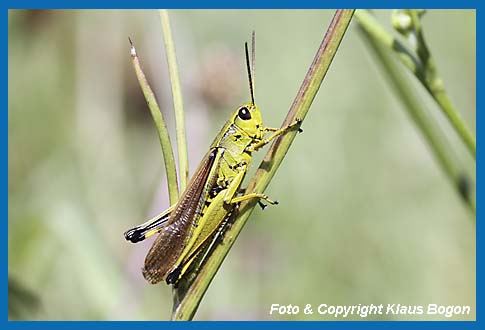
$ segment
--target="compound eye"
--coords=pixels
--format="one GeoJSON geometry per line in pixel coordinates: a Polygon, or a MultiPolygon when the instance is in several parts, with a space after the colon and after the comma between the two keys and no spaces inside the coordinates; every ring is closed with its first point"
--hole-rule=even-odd
{"type": "Polygon", "coordinates": [[[247,107],[243,107],[239,109],[238,116],[243,120],[247,120],[251,119],[251,115],[250,112],[247,107]]]}

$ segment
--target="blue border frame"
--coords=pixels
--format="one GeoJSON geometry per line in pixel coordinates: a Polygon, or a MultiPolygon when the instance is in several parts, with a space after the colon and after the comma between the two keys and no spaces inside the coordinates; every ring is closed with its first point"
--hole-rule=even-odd
{"type": "Polygon", "coordinates": [[[102,0],[103,1],[89,0],[82,1],[78,0],[71,1],[51,0],[45,0],[38,2],[31,0],[6,0],[5,7],[12,9],[32,9],[36,8],[55,9],[96,9],[106,9],[110,8],[137,9],[143,8],[152,9],[157,9],[161,7],[167,8],[188,9],[249,9],[253,8],[258,9],[281,8],[279,9],[292,8],[306,8],[310,9],[323,8],[328,8],[330,9],[339,8],[420,8],[438,9],[443,8],[470,9],[479,7],[480,1],[476,0],[449,1],[424,0],[420,1],[416,0],[386,2],[374,0],[361,1],[351,0],[342,1],[330,0],[323,2],[315,0],[302,0],[298,1],[290,0],[267,0],[263,1],[257,0],[232,0],[234,1],[210,0],[203,1],[189,0],[179,1],[175,0],[155,1],[151,0],[127,1],[119,1],[121,2],[102,0]]]}
{"type": "MultiPolygon", "coordinates": [[[[138,328],[159,330],[161,326],[176,329],[225,329],[229,328],[238,329],[246,329],[246,327],[267,328],[281,327],[287,329],[324,327],[329,329],[336,328],[357,328],[372,329],[376,327],[407,329],[411,328],[450,329],[479,329],[483,323],[479,321],[482,317],[481,298],[482,286],[479,280],[482,269],[480,248],[482,244],[477,238],[476,252],[477,260],[477,279],[476,283],[477,295],[476,311],[477,321],[408,321],[404,322],[390,321],[352,321],[348,322],[332,321],[319,322],[315,321],[305,322],[265,322],[261,321],[245,322],[195,322],[187,323],[167,322],[163,324],[156,322],[124,322],[120,321],[104,322],[85,321],[81,322],[71,322],[65,321],[55,322],[41,321],[37,322],[21,321],[8,321],[8,260],[8,239],[4,243],[5,250],[2,257],[4,283],[1,304],[5,313],[0,325],[1,329],[28,328],[61,329],[68,327],[76,329],[97,328],[122,328],[129,329],[138,328]]],[[[483,44],[481,30],[484,24],[480,21],[482,8],[479,1],[434,1],[430,0],[418,1],[396,1],[392,3],[385,3],[381,1],[370,0],[363,3],[352,0],[343,2],[334,0],[323,2],[313,0],[287,1],[236,0],[230,1],[206,1],[202,2],[191,0],[180,1],[174,0],[163,1],[143,0],[128,2],[81,0],[72,1],[44,0],[40,3],[30,0],[7,1],[1,3],[2,9],[2,30],[3,40],[8,40],[8,9],[35,8],[67,9],[96,8],[100,9],[109,8],[224,8],[338,8],[344,7],[385,8],[395,7],[416,8],[448,8],[477,9],[476,15],[477,25],[477,60],[481,53],[483,44]]],[[[3,223],[4,234],[8,232],[8,53],[6,49],[1,54],[3,61],[3,100],[7,107],[1,118],[1,125],[5,139],[2,144],[6,160],[2,162],[4,190],[3,208],[7,218],[3,223]]],[[[477,141],[480,141],[481,112],[479,111],[481,103],[480,72],[481,62],[477,61],[477,103],[476,123],[477,141]]],[[[476,187],[477,205],[482,202],[481,185],[479,180],[481,168],[477,165],[477,183],[476,187]]],[[[480,150],[481,143],[478,142],[477,164],[481,163],[482,154],[480,150]]],[[[480,206],[477,211],[477,234],[482,226],[479,216],[480,206]]],[[[3,47],[8,47],[8,43],[4,42],[3,47]]]]}

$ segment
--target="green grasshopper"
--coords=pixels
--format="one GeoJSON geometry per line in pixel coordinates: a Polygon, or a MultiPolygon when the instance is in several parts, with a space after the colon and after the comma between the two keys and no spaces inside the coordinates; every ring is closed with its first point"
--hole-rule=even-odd
{"type": "MultiPolygon", "coordinates": [[[[145,279],[153,285],[165,279],[167,284],[176,285],[199,255],[211,244],[230,216],[234,214],[242,201],[257,199],[261,207],[265,207],[260,200],[264,200],[273,205],[278,203],[262,193],[240,194],[242,183],[252,159],[252,153],[258,150],[280,135],[295,127],[300,131],[301,120],[297,119],[294,123],[280,129],[263,126],[261,112],[254,100],[254,90],[251,67],[249,60],[248,45],[246,41],[245,46],[246,63],[248,74],[251,102],[242,105],[231,116],[211,145],[179,201],[162,213],[144,223],[125,232],[125,239],[134,243],[141,241],[155,234],[159,233],[147,255],[142,272],[145,279]],[[269,136],[265,137],[270,132],[269,136]]],[[[253,36],[252,53],[253,71],[254,69],[254,33],[253,36]]]]}

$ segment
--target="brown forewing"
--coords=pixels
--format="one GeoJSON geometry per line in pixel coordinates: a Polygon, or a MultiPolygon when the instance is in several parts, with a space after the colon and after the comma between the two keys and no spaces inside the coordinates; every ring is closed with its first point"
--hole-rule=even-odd
{"type": "Polygon", "coordinates": [[[215,175],[217,171],[213,166],[217,155],[217,148],[214,148],[206,154],[170,217],[168,224],[160,233],[154,242],[146,257],[144,267],[142,271],[145,279],[151,283],[155,284],[163,280],[169,270],[172,268],[185,247],[198,220],[199,215],[209,190],[217,176],[215,175]]]}

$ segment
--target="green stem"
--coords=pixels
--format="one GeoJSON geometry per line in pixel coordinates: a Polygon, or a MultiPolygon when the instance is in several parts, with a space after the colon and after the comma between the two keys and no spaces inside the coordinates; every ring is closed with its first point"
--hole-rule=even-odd
{"type": "Polygon", "coordinates": [[[362,28],[375,39],[390,49],[394,50],[403,64],[417,76],[422,72],[421,64],[418,58],[402,43],[385,30],[367,10],[356,10],[355,16],[361,28],[362,28]]]}
{"type": "Polygon", "coordinates": [[[442,80],[437,70],[434,59],[429,50],[423,34],[421,22],[418,14],[416,10],[409,10],[408,12],[410,15],[412,23],[416,32],[417,42],[417,53],[424,67],[424,79],[420,79],[423,84],[438,104],[447,118],[469,150],[476,160],[476,144],[475,139],[449,98],[447,94],[442,80]]]}
{"type": "Polygon", "coordinates": [[[174,43],[171,30],[169,16],[167,10],[160,10],[160,16],[165,47],[171,82],[176,125],[177,143],[179,166],[180,191],[184,191],[187,184],[189,175],[187,146],[185,130],[185,119],[182,94],[179,74],[174,43]]]}
{"type": "Polygon", "coordinates": [[[155,123],[161,146],[164,160],[167,180],[170,204],[173,205],[178,201],[178,190],[177,177],[174,156],[167,128],[155,96],[149,84],[141,67],[139,59],[134,45],[130,39],[132,63],[135,70],[138,81],[144,95],[153,119],[155,123]]]}
{"type": "Polygon", "coordinates": [[[416,35],[417,57],[402,44],[383,28],[367,10],[357,10],[355,15],[362,29],[373,38],[390,49],[394,50],[403,64],[412,71],[417,78],[431,95],[464,143],[471,154],[476,158],[476,143],[473,135],[464,122],[449,98],[444,87],[442,80],[438,74],[432,57],[425,43],[418,15],[415,10],[410,10],[411,18],[416,29],[416,35]]]}
{"type": "Polygon", "coordinates": [[[431,150],[439,164],[442,168],[447,176],[454,186],[456,190],[475,214],[475,206],[469,188],[469,179],[464,170],[458,169],[454,162],[449,145],[446,141],[446,137],[436,124],[429,117],[425,110],[422,106],[417,95],[404,75],[402,71],[392,59],[387,47],[381,43],[371,34],[369,34],[367,29],[363,28],[362,33],[366,37],[367,43],[374,52],[383,66],[394,90],[404,104],[408,113],[428,143],[431,150]]]}
{"type": "MultiPolygon", "coordinates": [[[[192,319],[206,290],[248,219],[257,202],[254,200],[241,203],[239,215],[232,225],[225,231],[223,244],[216,244],[209,252],[194,279],[178,298],[178,305],[174,306],[174,311],[172,315],[172,320],[188,320],[192,319]]],[[[335,15],[319,48],[294,101],[282,126],[286,126],[297,118],[304,119],[329,67],[353,15],[354,10],[337,10],[335,15]]],[[[251,180],[246,191],[249,193],[254,192],[263,192],[276,172],[296,135],[296,131],[291,131],[275,140],[271,146],[253,178],[251,180]]]]}
{"type": "Polygon", "coordinates": [[[464,122],[460,115],[455,109],[444,88],[434,88],[434,86],[442,85],[441,79],[437,78],[432,81],[430,86],[432,86],[430,92],[437,103],[438,103],[452,125],[458,133],[461,138],[476,161],[476,142],[475,138],[464,122]]]}

